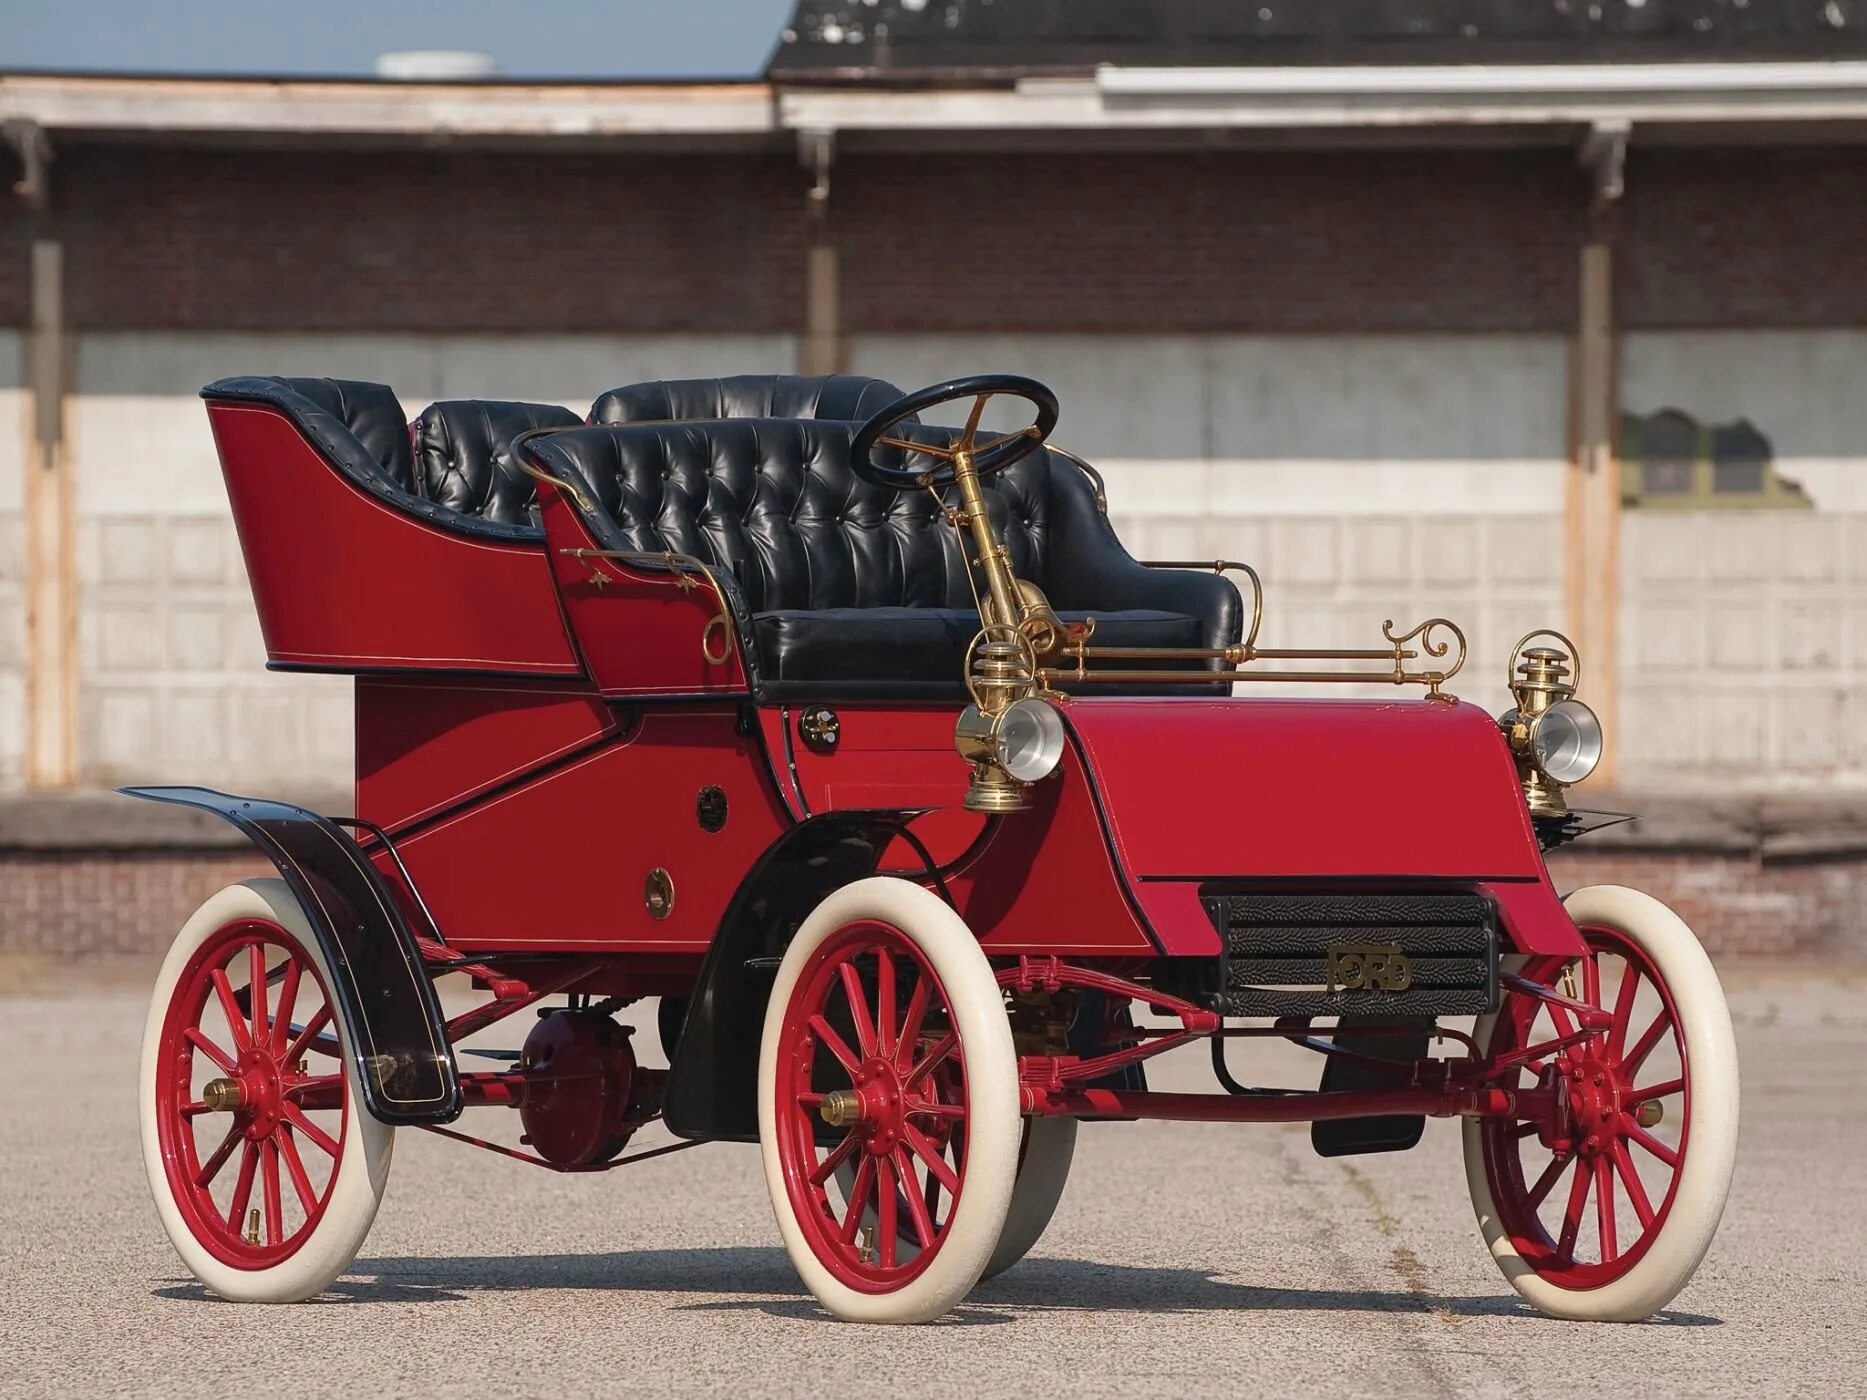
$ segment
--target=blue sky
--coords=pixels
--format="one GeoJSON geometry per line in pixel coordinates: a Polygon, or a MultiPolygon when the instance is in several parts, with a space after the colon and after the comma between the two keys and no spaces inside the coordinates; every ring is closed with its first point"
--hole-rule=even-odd
{"type": "Polygon", "coordinates": [[[527,77],[749,76],[760,71],[793,7],[787,0],[231,0],[0,0],[0,70],[26,68],[104,71],[357,75],[368,74],[378,52],[432,47],[490,52],[501,75],[527,77]]]}

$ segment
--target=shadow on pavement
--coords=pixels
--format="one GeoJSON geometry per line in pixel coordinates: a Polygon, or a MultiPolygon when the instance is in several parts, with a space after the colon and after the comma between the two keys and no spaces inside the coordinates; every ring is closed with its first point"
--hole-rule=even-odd
{"type": "MultiPolygon", "coordinates": [[[[814,1318],[827,1316],[804,1291],[784,1252],[776,1248],[724,1247],[563,1255],[363,1259],[316,1301],[323,1304],[458,1301],[476,1293],[565,1289],[727,1296],[700,1302],[671,1304],[685,1310],[757,1310],[776,1316],[814,1318]]],[[[975,1289],[968,1304],[943,1320],[945,1325],[1001,1324],[1015,1318],[981,1308],[1032,1311],[1441,1313],[1455,1317],[1542,1317],[1510,1292],[1473,1297],[1445,1297],[1411,1291],[1272,1288],[1233,1282],[1202,1270],[1127,1266],[1073,1259],[1033,1258],[975,1289]]],[[[1663,1311],[1643,1326],[1719,1326],[1722,1318],[1663,1311]]],[[[197,1302],[210,1297],[200,1285],[188,1281],[154,1289],[156,1297],[197,1302]]]]}

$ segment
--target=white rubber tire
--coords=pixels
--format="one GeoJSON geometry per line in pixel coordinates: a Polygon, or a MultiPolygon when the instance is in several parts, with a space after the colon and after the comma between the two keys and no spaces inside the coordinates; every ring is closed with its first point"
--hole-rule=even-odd
{"type": "Polygon", "coordinates": [[[368,1114],[347,1052],[349,1031],[334,1014],[333,1027],[346,1046],[348,1121],[330,1195],[313,1233],[287,1258],[272,1267],[251,1270],[234,1267],[216,1258],[192,1233],[172,1195],[155,1122],[157,1070],[165,1021],[178,983],[194,954],[214,933],[231,922],[253,919],[274,921],[293,935],[314,961],[327,989],[336,983],[297,899],[281,879],[263,877],[227,886],[212,896],[187,920],[170,949],[156,981],[144,1038],[139,1081],[140,1122],[145,1168],[160,1219],[169,1240],[190,1272],[212,1292],[230,1301],[278,1303],[301,1301],[321,1293],[350,1266],[368,1234],[385,1191],[395,1131],[368,1114]]]}
{"type": "Polygon", "coordinates": [[[1017,1174],[1022,1125],[1015,1050],[1001,992],[990,965],[970,929],[943,900],[915,883],[892,877],[870,877],[845,886],[822,901],[800,927],[779,967],[764,1023],[758,1077],[760,1141],[769,1194],[785,1246],[801,1278],[825,1309],[841,1320],[911,1325],[936,1320],[964,1299],[990,1264],[1010,1209],[1017,1174]],[[815,1255],[795,1214],[785,1181],[777,1138],[776,1083],[785,1014],[802,975],[819,945],[848,924],[868,919],[891,925],[914,943],[939,976],[962,1047],[968,1095],[965,1181],[938,1253],[923,1271],[891,1293],[867,1293],[841,1282],[815,1255]]]}
{"type": "MultiPolygon", "coordinates": [[[[1464,1158],[1469,1191],[1489,1253],[1514,1289],[1538,1309],[1557,1318],[1590,1321],[1639,1321],[1665,1308],[1696,1272],[1720,1223],[1735,1163],[1739,1120],[1739,1073],[1734,1034],[1723,989],[1703,946],[1680,917],[1652,896],[1626,887],[1604,885],[1581,888],[1568,896],[1564,906],[1578,925],[1617,929],[1645,952],[1666,982],[1675,1007],[1689,1065],[1691,1101],[1686,1151],[1670,1212],[1642,1258],[1629,1272],[1598,1288],[1579,1290],[1552,1284],[1521,1258],[1500,1222],[1485,1166],[1480,1120],[1467,1117],[1463,1123],[1464,1158]]],[[[1480,1018],[1473,1032],[1480,1047],[1488,1047],[1496,1016],[1480,1018]]]]}
{"type": "MultiPolygon", "coordinates": [[[[1068,1180],[1079,1123],[1074,1118],[1038,1117],[1025,1120],[1017,1179],[1007,1217],[998,1242],[982,1275],[982,1280],[996,1277],[1020,1261],[1039,1241],[1053,1217],[1068,1180]]],[[[837,1169],[836,1178],[845,1195],[852,1189],[855,1173],[846,1163],[837,1169]]],[[[899,1247],[911,1258],[916,1247],[904,1237],[899,1247]]],[[[872,1226],[877,1222],[873,1207],[864,1211],[864,1222],[872,1226]]]]}
{"type": "Polygon", "coordinates": [[[1051,1222],[1068,1180],[1079,1124],[1075,1118],[1037,1117],[1027,1120],[1022,1158],[1006,1223],[982,1277],[989,1279],[1014,1266],[1036,1245],[1051,1222]]]}

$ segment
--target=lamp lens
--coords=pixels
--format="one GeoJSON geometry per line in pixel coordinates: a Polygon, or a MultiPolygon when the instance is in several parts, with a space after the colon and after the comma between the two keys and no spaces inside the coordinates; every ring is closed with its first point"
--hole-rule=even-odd
{"type": "Polygon", "coordinates": [[[1538,719],[1533,736],[1533,745],[1538,765],[1551,780],[1564,785],[1578,782],[1587,777],[1599,763],[1603,749],[1603,733],[1599,719],[1589,707],[1573,699],[1566,699],[1553,706],[1538,719]]]}
{"type": "Polygon", "coordinates": [[[1060,760],[1064,738],[1062,721],[1050,705],[1040,700],[1027,699],[1013,703],[999,719],[996,734],[997,757],[1001,768],[1020,782],[1036,782],[1049,774],[1060,760]]]}

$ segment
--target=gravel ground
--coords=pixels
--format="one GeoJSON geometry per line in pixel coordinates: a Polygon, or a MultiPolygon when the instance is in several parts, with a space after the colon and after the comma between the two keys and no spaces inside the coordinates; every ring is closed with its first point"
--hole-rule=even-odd
{"type": "MultiPolygon", "coordinates": [[[[0,1139],[0,1395],[552,1395],[683,1392],[986,1395],[1722,1395],[1867,1393],[1867,1348],[1858,1321],[1867,1293],[1867,1231],[1857,1210],[1867,1138],[1867,978],[1826,980],[1772,973],[1730,978],[1745,1072],[1743,1145],[1725,1225],[1698,1277],[1664,1318],[1634,1327],[1546,1321],[1518,1304],[1482,1250],[1462,1180],[1456,1124],[1436,1122],[1411,1154],[1328,1160],[1313,1155],[1304,1129],[1149,1124],[1088,1126],[1058,1219],[1032,1256],[940,1324],[912,1330],[836,1324],[803,1291],[778,1243],[754,1148],[716,1144],[604,1177],[559,1176],[410,1131],[400,1135],[388,1198],[358,1265],[323,1301],[282,1309],[220,1304],[186,1277],[155,1221],[137,1149],[134,1071],[144,1007],[138,988],[50,986],[0,999],[0,1055],[14,1072],[16,1106],[0,1139]]],[[[1203,1088],[1199,1060],[1169,1061],[1157,1086],[1203,1088]]]]}

